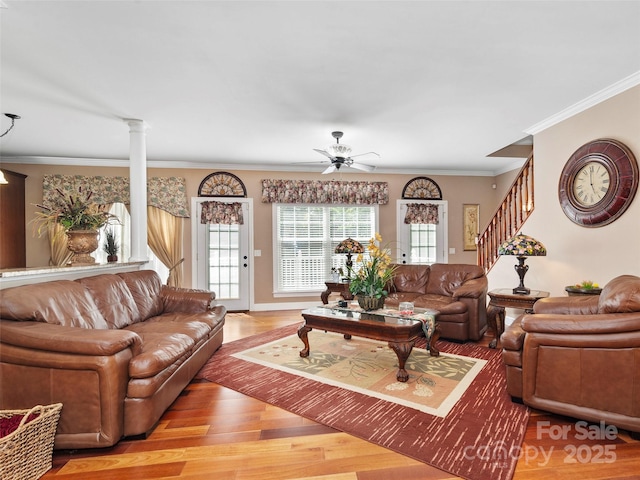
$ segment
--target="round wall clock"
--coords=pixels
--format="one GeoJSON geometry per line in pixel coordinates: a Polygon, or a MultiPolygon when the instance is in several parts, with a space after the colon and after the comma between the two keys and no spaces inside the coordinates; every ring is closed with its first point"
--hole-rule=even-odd
{"type": "Polygon", "coordinates": [[[246,189],[242,181],[237,176],[227,172],[214,172],[203,179],[198,190],[198,196],[203,197],[246,197],[247,195],[246,189]]]}
{"type": "Polygon", "coordinates": [[[427,177],[416,177],[408,182],[404,187],[402,193],[402,199],[425,199],[442,200],[442,193],[440,188],[436,182],[427,177]]]}
{"type": "Polygon", "coordinates": [[[568,218],[576,224],[586,227],[600,227],[611,223],[621,216],[632,202],[638,188],[639,175],[637,162],[631,151],[621,142],[610,139],[598,139],[582,146],[569,158],[560,176],[558,192],[561,207],[568,218]]]}

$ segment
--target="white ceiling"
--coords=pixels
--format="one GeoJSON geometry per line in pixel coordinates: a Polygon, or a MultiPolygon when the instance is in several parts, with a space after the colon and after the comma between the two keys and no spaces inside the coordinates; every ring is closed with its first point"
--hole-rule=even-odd
{"type": "MultiPolygon", "coordinates": [[[[640,68],[640,1],[165,1],[43,1],[3,0],[1,9],[1,111],[21,115],[13,130],[0,141],[4,162],[17,157],[31,163],[55,161],[35,157],[65,157],[59,162],[92,164],[91,159],[122,160],[125,165],[129,154],[129,131],[122,118],[143,119],[147,125],[147,157],[151,165],[239,169],[253,168],[322,171],[326,165],[298,163],[324,160],[314,149],[333,143],[332,130],[345,131],[342,142],[352,145],[355,154],[374,150],[382,157],[367,160],[381,172],[464,173],[491,174],[514,168],[514,158],[486,158],[491,153],[525,137],[530,128],[630,76],[636,78],[640,68]]],[[[0,131],[9,127],[10,120],[2,115],[0,131]]]]}

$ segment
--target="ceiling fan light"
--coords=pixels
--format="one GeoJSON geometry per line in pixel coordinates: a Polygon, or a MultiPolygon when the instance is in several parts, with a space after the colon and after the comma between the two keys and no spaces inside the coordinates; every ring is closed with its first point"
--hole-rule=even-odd
{"type": "Polygon", "coordinates": [[[332,144],[327,147],[327,151],[331,156],[335,157],[348,158],[350,155],[352,150],[350,146],[345,144],[332,144]]]}

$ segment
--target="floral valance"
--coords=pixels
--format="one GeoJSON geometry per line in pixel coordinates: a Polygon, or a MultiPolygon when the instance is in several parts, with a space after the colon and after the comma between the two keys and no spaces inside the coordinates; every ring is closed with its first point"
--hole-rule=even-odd
{"type": "Polygon", "coordinates": [[[202,203],[202,207],[200,223],[203,224],[211,224],[240,225],[244,224],[242,208],[242,203],[238,202],[227,203],[214,201],[207,201],[202,203]]]}
{"type": "MultiPolygon", "coordinates": [[[[118,176],[98,176],[64,175],[44,175],[43,184],[43,205],[54,206],[59,196],[56,190],[59,190],[66,194],[72,193],[77,194],[79,187],[84,191],[92,192],[91,200],[98,204],[105,205],[118,202],[130,205],[130,196],[129,192],[130,184],[128,177],[118,176]]],[[[174,177],[152,177],[147,179],[147,204],[166,211],[174,216],[188,218],[190,217],[186,192],[185,178],[174,177]]]]}
{"type": "Polygon", "coordinates": [[[438,209],[438,205],[426,203],[409,203],[407,206],[407,210],[404,221],[405,224],[433,224],[437,225],[439,222],[438,209]]]}
{"type": "Polygon", "coordinates": [[[348,204],[387,204],[389,200],[388,182],[344,181],[294,180],[284,180],[262,179],[262,203],[348,204]]]}

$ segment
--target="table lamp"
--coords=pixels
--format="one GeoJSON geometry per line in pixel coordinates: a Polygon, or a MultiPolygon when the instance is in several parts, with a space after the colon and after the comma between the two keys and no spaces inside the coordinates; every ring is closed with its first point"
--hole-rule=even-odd
{"type": "Polygon", "coordinates": [[[520,280],[519,286],[513,289],[513,294],[523,294],[528,295],[531,289],[524,287],[524,278],[529,266],[524,263],[527,256],[546,256],[547,252],[544,245],[532,237],[523,234],[519,234],[504,242],[499,248],[498,255],[512,255],[516,256],[518,260],[518,264],[514,266],[520,280]]]}
{"type": "Polygon", "coordinates": [[[364,249],[363,245],[359,242],[349,237],[338,244],[335,250],[335,253],[345,253],[347,257],[346,265],[349,275],[353,265],[352,258],[352,254],[357,254],[364,253],[364,249]]]}

